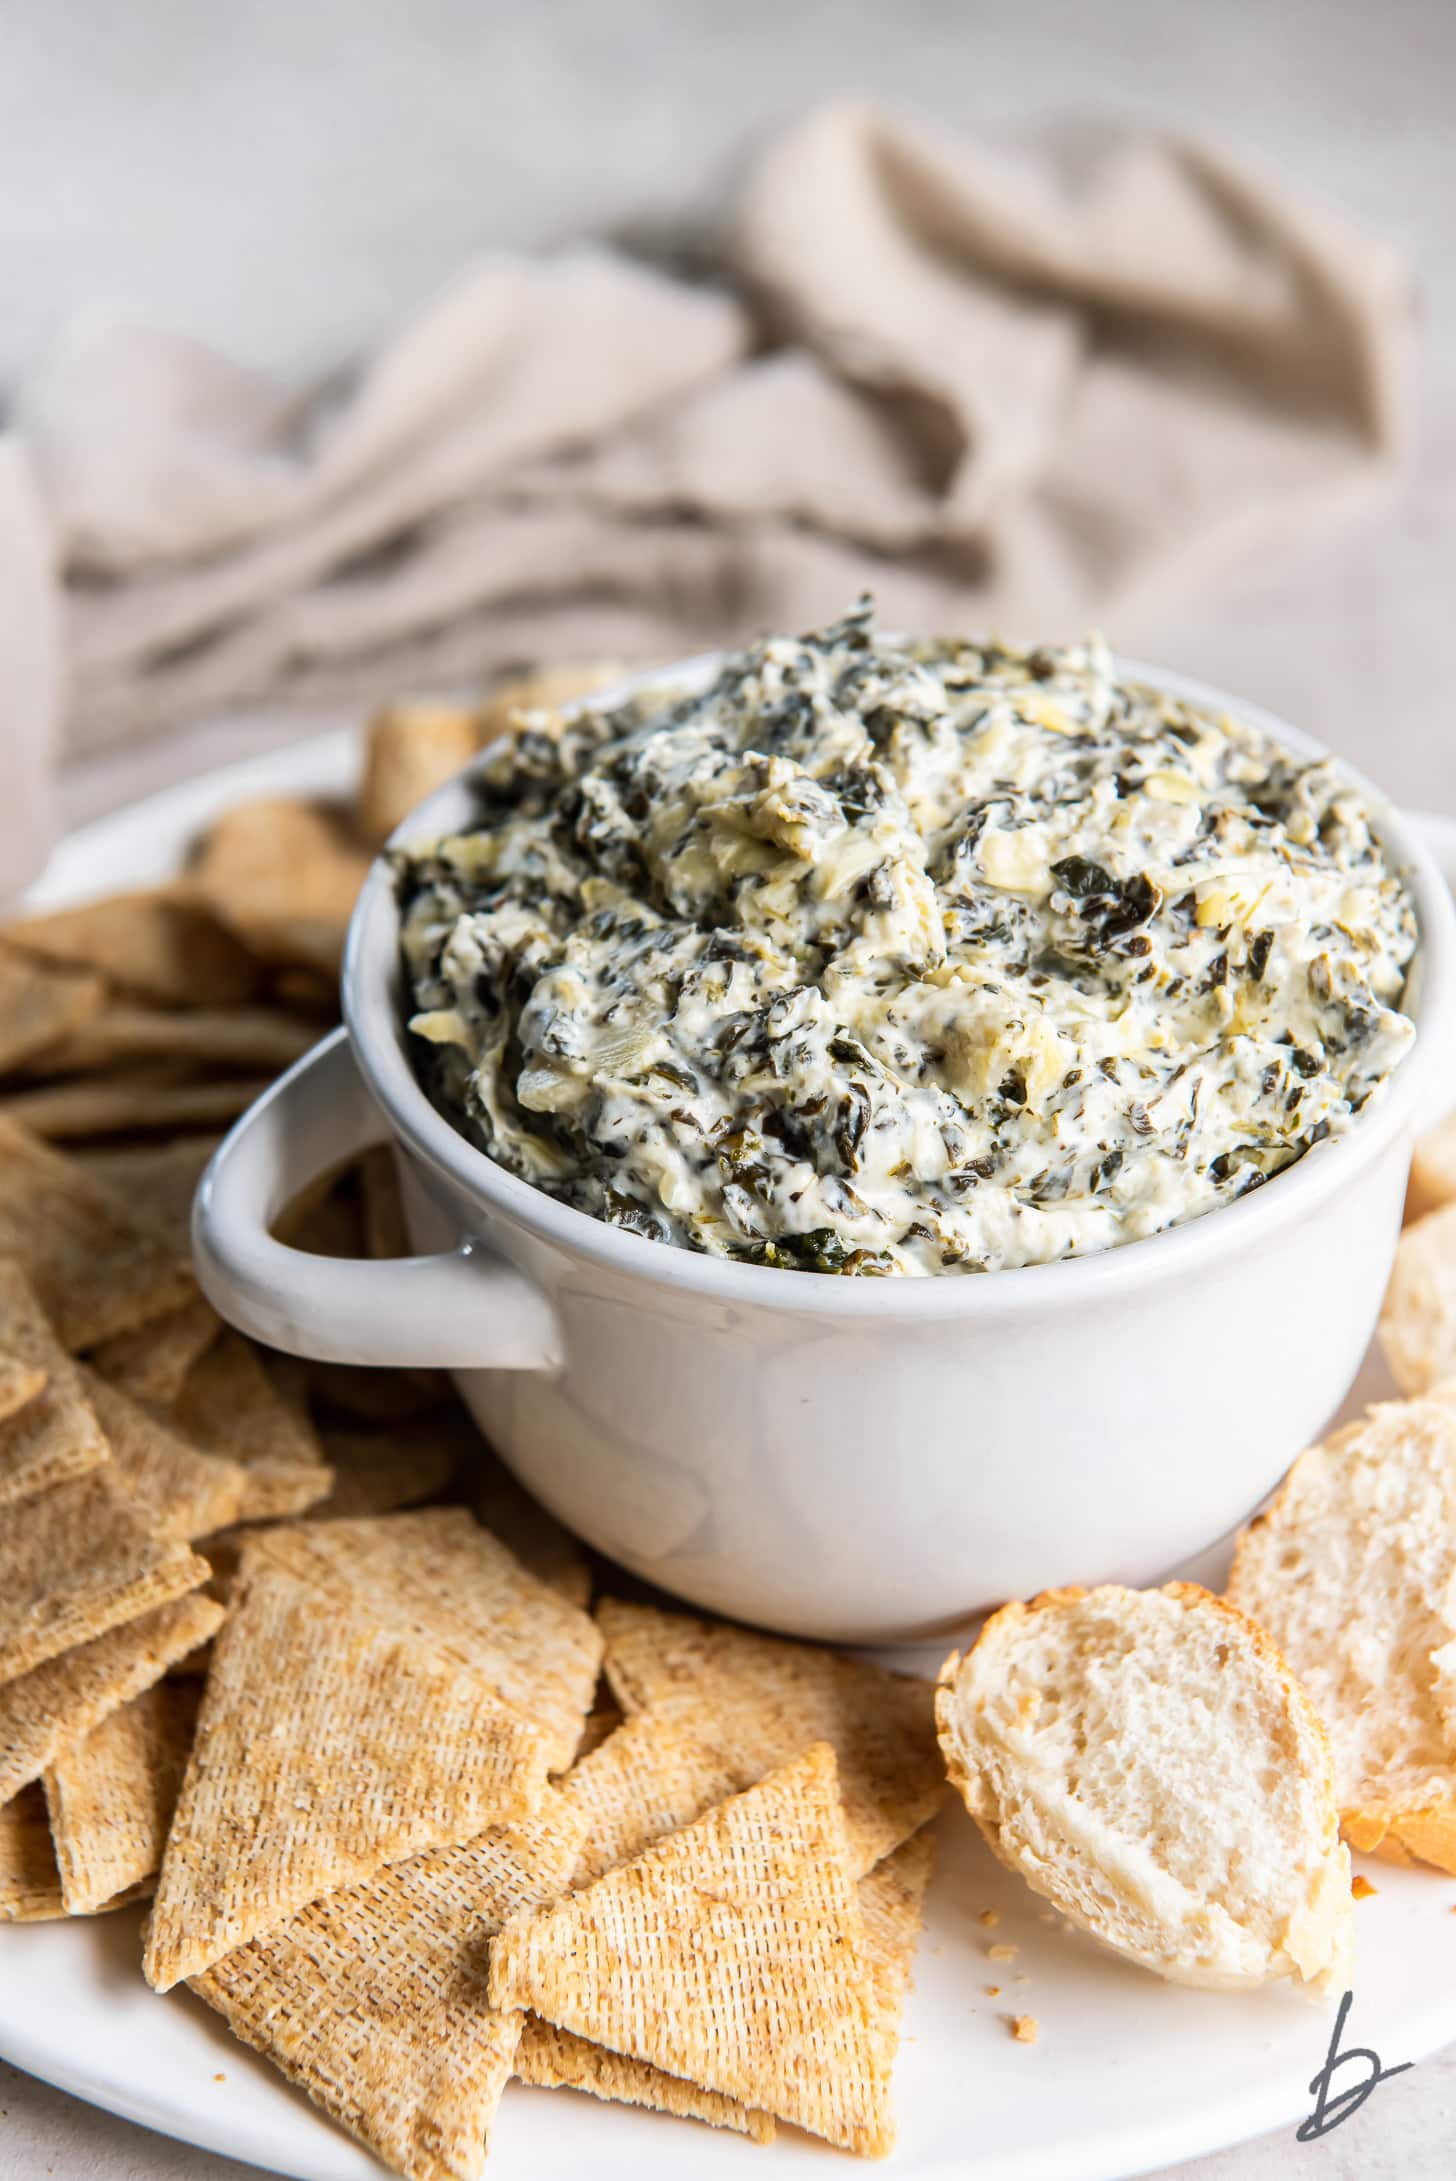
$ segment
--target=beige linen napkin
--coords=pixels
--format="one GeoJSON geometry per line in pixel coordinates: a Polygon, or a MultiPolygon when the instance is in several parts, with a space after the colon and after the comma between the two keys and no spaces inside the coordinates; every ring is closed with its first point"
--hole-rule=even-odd
{"type": "MultiPolygon", "coordinates": [[[[975,142],[853,102],[836,102],[798,120],[749,159],[726,221],[718,285],[695,285],[603,248],[480,263],[364,369],[317,388],[283,389],[177,338],[121,328],[72,346],[23,394],[19,423],[63,571],[70,698],[58,744],[66,756],[108,750],[226,706],[359,698],[457,684],[536,657],[660,655],[837,612],[868,583],[888,624],[1069,635],[1096,621],[1124,645],[1157,651],[1157,630],[1257,553],[1321,533],[1387,473],[1401,442],[1412,319],[1409,277],[1398,254],[1360,229],[1199,144],[1131,127],[1050,126],[1013,143],[975,142]]],[[[0,567],[42,560],[42,527],[0,497],[0,567]]],[[[33,753],[41,704],[9,712],[33,753]]]]}

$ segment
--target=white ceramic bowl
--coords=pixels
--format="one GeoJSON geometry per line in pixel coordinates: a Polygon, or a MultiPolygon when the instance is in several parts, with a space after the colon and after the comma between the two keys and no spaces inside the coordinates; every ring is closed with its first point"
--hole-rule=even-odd
{"type": "MultiPolygon", "coordinates": [[[[1360,780],[1414,896],[1422,933],[1408,998],[1421,1035],[1385,1093],[1343,1138],[1318,1147],[1262,1190],[1172,1231],[1095,1256],[982,1275],[859,1281],[738,1264],[652,1242],[595,1221],[511,1176],[456,1132],[419,1089],[406,1049],[396,907],[388,866],[375,866],[353,920],[344,973],[344,1028],[303,1059],[241,1119],[204,1176],[193,1219],[199,1275],[218,1310],[261,1340],[293,1353],[366,1364],[447,1366],[487,1435],[530,1491],[588,1541],[648,1579],[699,1604],[783,1631],[866,1644],[927,1638],[993,1603],[1065,1582],[1152,1581],[1225,1534],[1261,1500],[1345,1394],[1373,1330],[1397,1235],[1413,1134],[1452,1102],[1447,1068],[1456,1056],[1456,915],[1431,857],[1360,780]],[[384,1137],[397,1147],[414,1258],[345,1263],[288,1250],[266,1231],[283,1204],[325,1167],[384,1137]]],[[[1282,722],[1180,678],[1130,665],[1124,671],[1245,719],[1299,752],[1325,754],[1282,722]]],[[[463,778],[428,800],[395,838],[425,837],[466,822],[471,800],[463,778]]],[[[648,680],[706,680],[711,658],[648,680]]]]}

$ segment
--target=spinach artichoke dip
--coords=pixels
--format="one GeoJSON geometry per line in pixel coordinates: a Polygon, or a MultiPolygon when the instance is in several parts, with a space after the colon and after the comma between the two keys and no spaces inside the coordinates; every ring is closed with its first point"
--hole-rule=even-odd
{"type": "Polygon", "coordinates": [[[702,694],[659,693],[557,722],[542,714],[483,767],[478,823],[399,858],[404,953],[425,1087],[456,1126],[510,1172],[601,1220],[677,1246],[771,1266],[860,1275],[980,1272],[1089,1253],[1161,1231],[1243,1195],[1345,1127],[1386,1081],[1415,1038],[1400,1005],[1417,922],[1357,794],[1329,765],[1290,755],[1248,725],[1120,679],[1099,640],[1057,650],[955,640],[879,641],[865,601],[834,627],[733,655],[702,694]]]}

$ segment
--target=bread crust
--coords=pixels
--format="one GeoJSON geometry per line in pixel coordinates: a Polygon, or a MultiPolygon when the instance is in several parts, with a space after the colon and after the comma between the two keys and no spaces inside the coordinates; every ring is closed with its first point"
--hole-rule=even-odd
{"type": "MultiPolygon", "coordinates": [[[[1412,1802],[1390,1797],[1367,1797],[1350,1803],[1339,1799],[1337,1776],[1335,1786],[1342,1837],[1353,1850],[1404,1866],[1424,1863],[1456,1875],[1456,1794],[1448,1799],[1426,1795],[1412,1802]]],[[[1283,1524],[1293,1533],[1300,1525],[1285,1513],[1309,1468],[1358,1440],[1367,1422],[1362,1416],[1299,1455],[1267,1506],[1238,1531],[1228,1585],[1231,1605],[1242,1588],[1258,1595],[1262,1575],[1250,1565],[1254,1543],[1269,1527],[1283,1524]]],[[[1456,1381],[1447,1377],[1416,1399],[1456,1407],[1456,1381]]],[[[1259,1627],[1251,1612],[1244,1616],[1259,1627]]]]}
{"type": "MultiPolygon", "coordinates": [[[[1043,1891],[1012,1845],[1003,1838],[994,1802],[977,1767],[970,1761],[956,1718],[961,1676],[976,1652],[989,1656],[1000,1643],[1013,1643],[1035,1617],[1069,1610],[1089,1597],[1086,1586],[1070,1585],[1042,1592],[1027,1602],[1013,1601],[991,1616],[968,1651],[951,1653],[936,1679],[936,1730],[949,1777],[994,1855],[1038,1891],[1043,1891]]],[[[1299,1740],[1317,1798],[1325,1814],[1323,1853],[1336,1853],[1339,1829],[1334,1753],[1328,1730],[1304,1687],[1269,1632],[1234,1603],[1195,1583],[1176,1581],[1162,1586],[1161,1594],[1176,1601],[1184,1611],[1220,1620],[1237,1631],[1260,1665],[1276,1679],[1297,1725],[1299,1740]]],[[[1342,1960],[1342,1929],[1349,1930],[1348,1859],[1341,1850],[1345,1884],[1317,1886],[1298,1928],[1285,1931],[1280,1945],[1302,1980],[1317,1986],[1327,1982],[1332,1965],[1342,1960]]],[[[1129,1956],[1162,1975],[1174,1974],[1164,1963],[1131,1952],[1129,1956]]],[[[1092,1933],[1104,1943],[1113,1943],[1101,1932],[1092,1933]]]]}

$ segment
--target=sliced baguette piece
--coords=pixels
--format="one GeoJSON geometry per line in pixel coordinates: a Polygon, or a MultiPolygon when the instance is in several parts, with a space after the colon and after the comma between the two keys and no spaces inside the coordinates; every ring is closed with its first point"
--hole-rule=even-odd
{"type": "Polygon", "coordinates": [[[1400,1236],[1378,1327],[1381,1346],[1399,1390],[1407,1396],[1417,1396],[1456,1371],[1456,1202],[1450,1202],[1405,1226],[1400,1236]]]}
{"type": "Polygon", "coordinates": [[[1413,1153],[1404,1215],[1408,1224],[1456,1199],[1456,1112],[1443,1119],[1417,1139],[1413,1153]]]}
{"type": "Polygon", "coordinates": [[[1175,1982],[1233,1990],[1285,1977],[1324,1994],[1347,1983],[1352,1919],[1349,1854],[1339,1840],[1329,1739],[1309,1699],[1266,1634],[1245,1616],[1193,1584],[1174,1583],[1161,1590],[1064,1589],[1008,1606],[991,1618],[971,1652],[949,1658],[940,1678],[936,1716],[947,1769],[994,1853],[1076,1926],[1121,1954],[1175,1982]]]}
{"type": "Polygon", "coordinates": [[[1298,1459],[1271,1505],[1240,1534],[1229,1589],[1231,1601],[1260,1620],[1289,1657],[1327,1723],[1335,1754],[1337,1789],[1345,1838],[1356,1848],[1402,1862],[1417,1858],[1456,1873],[1456,1487],[1456,1382],[1448,1381],[1413,1402],[1381,1404],[1298,1459]]]}

